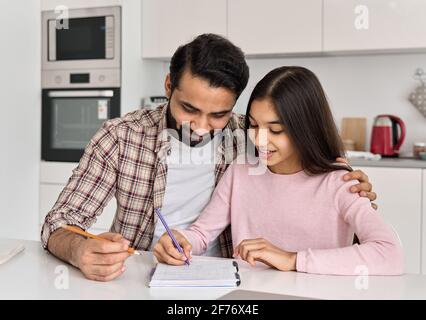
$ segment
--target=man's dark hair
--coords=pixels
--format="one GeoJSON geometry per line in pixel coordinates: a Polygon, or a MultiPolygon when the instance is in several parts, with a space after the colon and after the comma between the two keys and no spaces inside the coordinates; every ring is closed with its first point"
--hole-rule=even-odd
{"type": "Polygon", "coordinates": [[[189,70],[193,75],[209,81],[210,86],[218,88],[223,87],[232,91],[238,98],[247,85],[249,74],[249,68],[245,60],[244,54],[242,50],[223,37],[213,34],[202,34],[197,37],[191,42],[179,47],[174,54],[171,60],[170,68],[171,88],[172,91],[178,87],[181,77],[185,70],[189,70]]]}

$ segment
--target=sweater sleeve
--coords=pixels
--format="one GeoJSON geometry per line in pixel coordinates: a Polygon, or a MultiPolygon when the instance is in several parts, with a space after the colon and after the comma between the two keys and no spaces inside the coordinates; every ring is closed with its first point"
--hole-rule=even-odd
{"type": "Polygon", "coordinates": [[[337,211],[344,221],[348,224],[358,237],[360,244],[355,244],[351,246],[341,248],[320,250],[316,249],[310,249],[303,251],[297,253],[297,271],[318,274],[351,275],[399,275],[404,272],[403,253],[402,248],[394,231],[385,222],[379,213],[372,208],[369,200],[349,191],[350,187],[358,182],[352,181],[344,183],[340,182],[340,187],[338,187],[334,198],[337,211]]]}
{"type": "Polygon", "coordinates": [[[194,255],[199,255],[205,252],[208,248],[209,243],[212,241],[222,233],[230,223],[230,206],[232,191],[234,165],[230,165],[218,184],[209,203],[205,208],[196,221],[185,230],[177,230],[185,236],[192,246],[192,251],[194,255]]]}

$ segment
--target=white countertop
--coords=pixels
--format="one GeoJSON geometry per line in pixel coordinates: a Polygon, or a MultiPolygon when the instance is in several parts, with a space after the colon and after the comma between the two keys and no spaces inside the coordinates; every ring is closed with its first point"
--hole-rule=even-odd
{"type": "Polygon", "coordinates": [[[351,165],[354,166],[378,167],[402,168],[415,168],[426,169],[426,160],[422,160],[411,158],[383,158],[379,160],[369,160],[352,158],[348,160],[351,165]]]}
{"type": "MultiPolygon", "coordinates": [[[[141,256],[133,256],[126,261],[127,270],[121,277],[111,282],[105,283],[87,280],[80,271],[64,263],[42,249],[39,242],[22,241],[27,248],[5,264],[0,265],[0,299],[149,299],[195,299],[216,299],[235,289],[217,288],[149,288],[148,283],[149,275],[154,263],[151,252],[147,252],[141,256]],[[69,274],[68,289],[60,289],[66,283],[62,281],[63,270],[68,270],[69,274]],[[58,290],[54,284],[59,285],[58,290]]],[[[426,299],[426,275],[409,275],[390,277],[380,276],[372,276],[368,278],[369,289],[357,289],[355,284],[361,280],[356,277],[315,275],[292,272],[282,272],[270,269],[260,264],[255,269],[243,262],[239,261],[242,284],[238,289],[251,290],[279,294],[328,299],[426,299]]]]}

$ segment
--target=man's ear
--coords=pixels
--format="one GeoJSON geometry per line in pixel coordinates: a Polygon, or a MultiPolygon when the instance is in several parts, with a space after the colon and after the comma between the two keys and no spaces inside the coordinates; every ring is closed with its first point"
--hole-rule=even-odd
{"type": "Polygon", "coordinates": [[[170,100],[171,96],[171,81],[170,74],[171,73],[167,74],[165,81],[165,93],[166,97],[170,100]]]}

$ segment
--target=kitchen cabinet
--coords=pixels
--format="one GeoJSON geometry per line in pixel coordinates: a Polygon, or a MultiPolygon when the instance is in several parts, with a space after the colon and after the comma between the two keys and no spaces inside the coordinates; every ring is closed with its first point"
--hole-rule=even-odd
{"type": "Polygon", "coordinates": [[[424,51],[426,47],[426,20],[424,16],[426,9],[426,0],[366,0],[362,2],[355,0],[265,0],[261,2],[257,0],[182,0],[178,1],[162,0],[143,0],[142,40],[143,44],[142,58],[170,59],[176,49],[200,34],[208,32],[224,35],[243,50],[247,56],[252,57],[315,54],[331,53],[398,52],[424,51]]]}
{"type": "Polygon", "coordinates": [[[321,52],[322,48],[321,44],[322,40],[322,0],[265,0],[260,2],[257,0],[228,0],[228,37],[248,55],[277,54],[288,54],[312,52],[321,52]]]}
{"type": "MultiPolygon", "coordinates": [[[[58,198],[59,194],[63,189],[72,173],[72,171],[78,164],[74,163],[44,162],[43,160],[40,167],[40,182],[39,217],[40,226],[44,223],[44,219],[46,215],[52,208],[58,198]]],[[[115,198],[112,198],[104,209],[101,215],[97,217],[97,221],[89,231],[97,233],[107,232],[112,224],[117,207],[115,198]]]]}
{"type": "Polygon", "coordinates": [[[226,36],[227,32],[226,27],[226,20],[227,0],[181,0],[177,1],[163,0],[143,0],[142,16],[143,58],[170,58],[178,47],[190,41],[196,36],[203,33],[214,33],[226,36]]]}
{"type": "Polygon", "coordinates": [[[413,49],[426,48],[426,21],[425,17],[426,9],[426,1],[422,0],[366,0],[361,2],[358,0],[324,0],[324,28],[323,32],[324,38],[324,51],[357,51],[361,50],[376,51],[392,51],[398,49],[413,49]]]}
{"type": "Polygon", "coordinates": [[[354,167],[354,169],[362,169],[368,176],[373,185],[373,189],[377,194],[378,213],[383,215],[384,219],[395,229],[401,239],[405,254],[405,271],[408,273],[421,273],[421,245],[422,197],[422,169],[412,168],[394,168],[372,167],[354,167]]]}
{"type": "MultiPolygon", "coordinates": [[[[52,208],[58,198],[59,195],[65,186],[65,185],[42,184],[40,187],[40,226],[44,223],[45,216],[52,208]]],[[[104,209],[101,215],[97,217],[97,222],[91,227],[90,231],[97,233],[107,232],[112,224],[115,215],[116,207],[115,198],[112,198],[108,204],[104,209]]]]}

